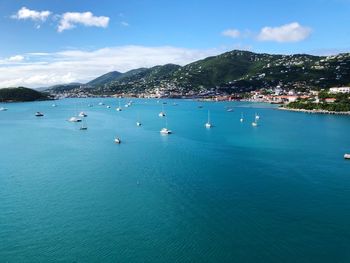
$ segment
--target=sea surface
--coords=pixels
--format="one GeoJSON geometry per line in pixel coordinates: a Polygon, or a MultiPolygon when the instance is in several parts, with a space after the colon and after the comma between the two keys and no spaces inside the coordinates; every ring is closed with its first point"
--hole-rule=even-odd
{"type": "Polygon", "coordinates": [[[350,263],[350,162],[343,159],[344,152],[350,153],[350,117],[279,111],[273,105],[241,102],[202,102],[187,100],[174,100],[134,99],[132,107],[124,108],[129,99],[121,99],[122,111],[117,113],[118,100],[111,98],[95,98],[6,104],[8,111],[0,112],[0,262],[181,262],[290,263],[350,263]],[[81,132],[79,123],[71,123],[66,120],[81,111],[87,112],[86,123],[88,130],[81,132]],[[166,124],[165,118],[158,117],[164,101],[168,127],[174,133],[163,137],[159,132],[166,124]],[[209,111],[214,127],[207,130],[204,126],[209,111]],[[260,115],[259,127],[252,127],[255,113],[260,115]],[[119,146],[113,142],[116,135],[123,141],[119,146]],[[34,116],[37,110],[46,115],[40,118],[34,116]],[[234,107],[234,112],[226,112],[227,107],[234,107]],[[141,127],[136,127],[136,121],[143,122],[141,127]],[[239,122],[242,113],[245,121],[239,122]]]}

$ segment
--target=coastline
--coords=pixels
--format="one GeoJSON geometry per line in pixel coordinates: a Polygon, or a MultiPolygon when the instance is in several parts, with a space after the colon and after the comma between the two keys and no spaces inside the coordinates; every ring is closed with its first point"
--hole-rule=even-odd
{"type": "Polygon", "coordinates": [[[326,111],[328,110],[314,110],[298,109],[288,108],[282,107],[276,108],[279,110],[291,111],[296,112],[300,112],[312,114],[323,114],[340,115],[350,115],[350,111],[346,112],[326,111]]]}

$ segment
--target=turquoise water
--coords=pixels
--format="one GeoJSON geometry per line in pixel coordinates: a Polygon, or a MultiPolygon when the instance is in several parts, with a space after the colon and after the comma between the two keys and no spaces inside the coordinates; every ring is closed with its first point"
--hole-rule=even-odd
{"type": "Polygon", "coordinates": [[[158,117],[162,105],[154,100],[134,100],[134,105],[120,112],[114,111],[118,100],[110,99],[67,99],[54,102],[59,106],[54,109],[49,102],[7,104],[8,111],[0,113],[0,262],[270,262],[350,262],[350,163],[343,159],[343,154],[350,151],[350,118],[345,116],[315,115],[274,110],[270,105],[233,102],[202,102],[203,108],[198,109],[199,101],[176,100],[177,106],[172,105],[175,100],[167,100],[168,127],[175,133],[162,137],[158,131],[165,125],[164,119],[158,117]],[[66,122],[77,111],[85,111],[88,115],[87,119],[88,131],[79,131],[80,124],[66,122]],[[209,108],[214,127],[208,130],[204,128],[209,108]],[[260,125],[255,128],[250,125],[256,112],[261,116],[260,125]],[[112,142],[116,134],[124,141],[119,146],[112,142]],[[35,111],[41,111],[46,115],[40,119],[34,116],[35,111]],[[225,106],[235,106],[234,112],[226,112],[225,106]],[[96,104],[103,100],[111,109],[96,104]],[[238,122],[242,111],[246,122],[238,122]],[[138,115],[143,126],[135,126],[138,115]],[[90,103],[94,104],[93,108],[86,107],[90,103]]]}

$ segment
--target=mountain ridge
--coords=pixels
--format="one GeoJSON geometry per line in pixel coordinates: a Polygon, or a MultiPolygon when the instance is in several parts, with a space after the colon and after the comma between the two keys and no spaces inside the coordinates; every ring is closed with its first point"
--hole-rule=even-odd
{"type": "Polygon", "coordinates": [[[346,85],[350,84],[350,53],[343,53],[331,56],[319,56],[304,54],[283,55],[262,53],[255,53],[250,51],[234,50],[216,56],[212,56],[181,66],[173,64],[158,65],[150,68],[144,68],[134,69],[124,73],[114,71],[102,75],[82,86],[81,89],[89,89],[94,93],[98,94],[154,92],[159,89],[177,93],[200,92],[216,89],[227,93],[246,92],[261,88],[282,87],[288,89],[321,89],[333,86],[346,85]]]}

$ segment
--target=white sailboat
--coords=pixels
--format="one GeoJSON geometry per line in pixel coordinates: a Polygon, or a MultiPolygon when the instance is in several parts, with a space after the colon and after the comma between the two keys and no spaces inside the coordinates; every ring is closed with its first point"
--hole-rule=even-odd
{"type": "Polygon", "coordinates": [[[75,104],[75,109],[76,115],[71,117],[71,118],[68,119],[69,122],[81,122],[82,120],[83,119],[79,118],[81,113],[83,113],[82,111],[79,115],[77,112],[79,111],[77,111],[77,107],[75,104]]]}
{"type": "MultiPolygon", "coordinates": [[[[0,107],[0,111],[6,111],[9,110],[5,107],[0,107]]],[[[2,98],[2,103],[4,101],[2,98]]]]}
{"type": "Polygon", "coordinates": [[[259,120],[260,118],[260,117],[256,112],[255,114],[255,120],[259,120]]]}
{"type": "Polygon", "coordinates": [[[121,137],[116,136],[114,139],[114,143],[119,144],[122,142],[120,138],[121,137]]]}
{"type": "Polygon", "coordinates": [[[244,121],[243,114],[242,112],[241,115],[240,122],[243,122],[244,121]]]}
{"type": "Polygon", "coordinates": [[[255,117],[253,121],[252,124],[253,127],[257,127],[258,126],[258,122],[259,118],[256,118],[257,115],[255,113],[255,117]]]}
{"type": "Polygon", "coordinates": [[[122,111],[120,100],[120,97],[119,99],[119,103],[118,101],[119,105],[116,109],[118,111],[122,111]]]}
{"type": "Polygon", "coordinates": [[[206,124],[205,122],[205,127],[207,128],[211,128],[212,126],[211,122],[210,121],[210,112],[208,109],[208,120],[206,124]]]}
{"type": "Polygon", "coordinates": [[[160,133],[164,135],[168,135],[172,133],[172,131],[168,129],[167,118],[165,118],[165,124],[166,124],[164,129],[163,127],[160,131],[160,133]]]}
{"type": "Polygon", "coordinates": [[[164,109],[164,104],[162,104],[162,111],[157,115],[160,117],[165,117],[166,115],[164,109]]]}
{"type": "Polygon", "coordinates": [[[81,117],[87,117],[88,116],[85,112],[81,111],[83,112],[80,112],[78,116],[81,117]]]}

